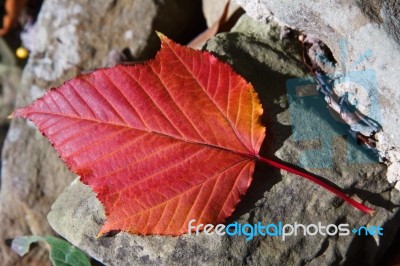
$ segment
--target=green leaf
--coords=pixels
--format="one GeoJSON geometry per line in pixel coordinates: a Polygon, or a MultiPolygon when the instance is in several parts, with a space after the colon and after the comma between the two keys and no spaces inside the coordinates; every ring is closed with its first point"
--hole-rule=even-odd
{"type": "Polygon", "coordinates": [[[40,241],[44,241],[49,245],[50,249],[50,260],[54,266],[65,266],[69,265],[74,266],[90,266],[90,262],[87,256],[81,251],[66,241],[55,237],[49,236],[44,237],[38,236],[32,235],[34,236],[24,236],[15,238],[12,242],[12,246],[11,247],[18,255],[23,256],[29,252],[29,248],[31,244],[40,241]]]}

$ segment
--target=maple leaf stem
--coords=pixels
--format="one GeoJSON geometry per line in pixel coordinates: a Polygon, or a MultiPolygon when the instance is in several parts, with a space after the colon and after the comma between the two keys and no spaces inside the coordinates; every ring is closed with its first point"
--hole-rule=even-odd
{"type": "Polygon", "coordinates": [[[372,215],[374,211],[374,210],[362,204],[351,198],[344,193],[323,181],[307,173],[293,168],[289,166],[269,159],[261,157],[257,157],[259,161],[274,167],[278,168],[305,178],[317,184],[331,192],[345,201],[362,212],[372,215]]]}

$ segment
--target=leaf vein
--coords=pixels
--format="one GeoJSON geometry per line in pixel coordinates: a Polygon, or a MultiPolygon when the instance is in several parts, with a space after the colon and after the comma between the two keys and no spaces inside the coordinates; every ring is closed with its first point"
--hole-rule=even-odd
{"type": "Polygon", "coordinates": [[[150,67],[157,78],[163,86],[165,90],[169,96],[172,100],[172,101],[180,112],[182,114],[192,127],[194,130],[202,140],[206,143],[207,143],[207,141],[198,129],[188,117],[178,104],[176,102],[172,95],[169,91],[166,85],[162,80],[158,74],[156,73],[151,64],[150,63],[150,67]]]}
{"type": "Polygon", "coordinates": [[[103,73],[104,75],[110,82],[121,94],[129,104],[134,111],[137,116],[141,121],[144,126],[148,129],[149,129],[149,127],[141,115],[134,106],[122,90],[119,89],[111,78],[107,73],[105,70],[103,73]]]}
{"type": "MultiPolygon", "coordinates": [[[[73,92],[74,92],[77,97],[81,99],[81,100],[90,111],[95,119],[96,118],[97,118],[96,114],[92,108],[86,101],[79,93],[74,86],[73,86],[68,83],[65,84],[70,87],[73,92]]],[[[61,111],[58,112],[62,113],[61,111]]]]}
{"type": "Polygon", "coordinates": [[[84,76],[83,76],[82,80],[83,80],[92,87],[93,87],[95,92],[108,103],[108,104],[112,109],[114,114],[115,114],[120,118],[123,123],[128,124],[129,124],[123,117],[119,112],[115,106],[113,106],[113,105],[101,92],[89,79],[84,76]]]}
{"type": "MultiPolygon", "coordinates": [[[[213,103],[217,108],[228,123],[232,129],[235,133],[236,136],[239,141],[243,145],[245,149],[251,153],[254,153],[253,150],[248,147],[238,133],[236,128],[232,125],[232,123],[222,111],[221,109],[214,100],[208,93],[206,90],[194,76],[192,74],[192,76],[197,82],[199,86],[208,97],[213,103]]],[[[171,50],[178,59],[185,67],[187,71],[191,74],[191,72],[184,62],[176,53],[169,44],[171,50]]],[[[218,75],[218,79],[219,77],[221,75],[218,75]]]]}
{"type": "Polygon", "coordinates": [[[125,70],[126,69],[121,68],[131,79],[131,80],[135,81],[135,83],[139,85],[139,86],[142,90],[147,96],[151,101],[156,108],[160,111],[160,113],[168,122],[181,136],[182,137],[184,137],[183,133],[180,131],[179,130],[165,114],[165,113],[162,109],[153,99],[149,94],[136,79],[132,74],[125,70]]]}
{"type": "MultiPolygon", "coordinates": [[[[199,154],[199,153],[204,151],[204,148],[202,148],[192,154],[184,159],[165,168],[164,168],[157,172],[145,177],[141,179],[136,182],[124,187],[122,190],[109,194],[110,195],[111,195],[125,191],[129,189],[134,186],[137,186],[142,183],[152,178],[169,170],[189,160],[199,154]]],[[[128,167],[133,165],[136,163],[145,159],[151,158],[154,154],[159,152],[161,150],[170,149],[177,145],[176,143],[172,143],[174,144],[168,146],[163,149],[158,150],[154,153],[152,153],[145,157],[141,158],[141,160],[135,162],[127,166],[128,167]]]]}
{"type": "MultiPolygon", "coordinates": [[[[116,222],[114,222],[114,224],[118,222],[125,221],[132,218],[136,216],[140,216],[141,214],[142,213],[158,207],[177,198],[180,200],[181,196],[184,194],[188,193],[193,190],[204,184],[203,183],[207,181],[206,180],[185,191],[169,199],[168,201],[164,202],[161,203],[144,210],[131,215],[127,215],[127,217],[120,219],[116,222]]],[[[244,159],[242,160],[237,162],[229,166],[217,173],[215,175],[208,179],[207,180],[213,179],[217,177],[221,174],[240,163],[245,161],[249,159],[244,159]]],[[[175,210],[178,206],[178,204],[176,204],[176,206],[175,210]]],[[[171,218],[170,222],[172,222],[173,219],[171,218]]],[[[168,225],[167,230],[169,226],[170,225],[168,225]]]]}

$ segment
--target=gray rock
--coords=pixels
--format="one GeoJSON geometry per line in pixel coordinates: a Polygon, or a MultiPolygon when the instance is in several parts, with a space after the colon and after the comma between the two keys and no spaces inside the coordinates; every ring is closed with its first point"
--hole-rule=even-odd
{"type": "Polygon", "coordinates": [[[21,69],[16,66],[0,64],[0,125],[8,124],[9,122],[8,116],[10,115],[14,108],[15,98],[20,85],[21,73],[21,69]]]}
{"type": "Polygon", "coordinates": [[[16,61],[14,56],[4,40],[0,38],[0,150],[1,150],[3,142],[4,141],[10,120],[7,118],[11,113],[14,107],[16,94],[20,85],[21,73],[20,67],[16,66],[16,61]]]}
{"type": "MultiPolygon", "coordinates": [[[[359,1],[343,1],[315,0],[306,2],[289,0],[279,1],[266,1],[236,0],[250,16],[259,21],[267,21],[276,18],[285,23],[306,33],[315,35],[329,46],[340,65],[339,72],[346,74],[356,71],[373,70],[376,76],[378,87],[382,131],[374,136],[378,139],[377,148],[382,160],[388,165],[387,178],[390,183],[397,182],[397,187],[400,191],[400,141],[398,130],[400,126],[400,106],[397,101],[400,97],[400,93],[398,89],[400,65],[400,33],[400,19],[399,14],[400,2],[396,0],[390,1],[371,1],[367,0],[359,1]],[[344,40],[348,43],[345,49],[339,50],[339,40],[344,40]],[[369,49],[373,53],[367,58],[362,58],[369,49]],[[346,53],[343,61],[341,57],[342,51],[346,53]]],[[[351,85],[345,89],[350,92],[358,91],[355,87],[351,85]]],[[[361,103],[361,106],[368,110],[368,106],[361,103]]]]}
{"type": "MultiPolygon", "coordinates": [[[[23,73],[21,89],[17,98],[17,106],[26,105],[44,94],[46,90],[59,85],[83,71],[106,66],[109,60],[109,54],[112,50],[120,53],[128,49],[127,55],[136,60],[146,59],[156,51],[159,43],[155,33],[155,29],[178,39],[182,38],[192,26],[201,13],[201,2],[180,0],[150,1],[112,0],[98,1],[80,0],[76,1],[58,0],[46,0],[43,5],[37,23],[33,31],[33,39],[29,46],[31,50],[29,61],[23,73]]],[[[0,256],[2,265],[27,265],[33,263],[37,265],[46,265],[50,263],[44,249],[35,249],[22,259],[12,252],[3,240],[17,236],[33,234],[44,235],[54,233],[45,219],[51,205],[59,194],[74,178],[59,158],[47,140],[41,136],[31,123],[19,119],[12,121],[2,153],[2,162],[0,204],[1,229],[0,256]]]]}
{"type": "Polygon", "coordinates": [[[9,125],[10,121],[8,117],[14,109],[16,95],[20,85],[21,74],[21,70],[18,66],[0,64],[0,150],[1,150],[9,125]]]}
{"type": "MultiPolygon", "coordinates": [[[[393,239],[399,225],[400,216],[391,210],[397,211],[400,200],[399,193],[385,181],[386,166],[378,163],[360,164],[351,164],[347,162],[347,154],[350,144],[340,134],[334,138],[332,149],[333,158],[331,168],[309,169],[314,173],[324,176],[344,189],[349,194],[356,194],[358,199],[375,208],[376,212],[373,216],[364,215],[325,190],[301,178],[264,165],[257,165],[253,182],[245,196],[228,222],[248,223],[253,224],[260,222],[265,225],[269,223],[290,223],[316,224],[320,222],[324,225],[346,223],[352,228],[367,225],[384,226],[384,237],[357,237],[352,234],[345,236],[305,236],[301,235],[289,237],[284,241],[279,237],[269,237],[255,236],[251,241],[246,241],[244,236],[208,236],[203,233],[199,236],[187,235],[176,237],[131,235],[121,232],[114,236],[97,239],[96,236],[105,218],[104,210],[90,188],[77,181],[73,182],[60,196],[53,205],[48,217],[51,226],[60,234],[93,257],[108,265],[158,265],[162,264],[173,265],[203,264],[208,265],[237,265],[241,264],[258,265],[325,265],[356,262],[368,265],[378,262],[393,239]]],[[[263,120],[267,127],[267,138],[261,150],[262,156],[299,165],[299,159],[304,151],[318,146],[318,140],[298,142],[293,139],[290,121],[286,83],[287,79],[305,76],[306,72],[301,62],[296,41],[292,39],[279,40],[281,29],[279,25],[274,23],[257,23],[244,15],[231,32],[218,35],[207,43],[205,48],[231,64],[235,70],[253,84],[260,97],[264,109],[263,120]]],[[[314,108],[306,108],[304,119],[312,119],[322,116],[314,108]]],[[[332,122],[321,119],[320,123],[324,124],[324,133],[334,130],[332,122]]]]}

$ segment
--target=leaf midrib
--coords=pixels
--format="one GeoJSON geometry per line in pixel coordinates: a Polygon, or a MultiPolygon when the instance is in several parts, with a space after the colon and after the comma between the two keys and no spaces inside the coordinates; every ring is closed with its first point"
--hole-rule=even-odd
{"type": "Polygon", "coordinates": [[[252,160],[256,160],[258,158],[254,154],[246,153],[239,151],[223,147],[208,143],[198,142],[196,141],[183,139],[178,137],[169,135],[156,131],[147,130],[133,127],[126,124],[119,124],[106,121],[98,120],[84,117],[68,115],[67,114],[39,111],[29,111],[30,114],[35,114],[50,115],[63,117],[71,119],[83,120],[99,124],[103,124],[111,126],[128,128],[129,129],[150,133],[155,134],[178,141],[204,146],[229,152],[246,157],[252,160]]]}

